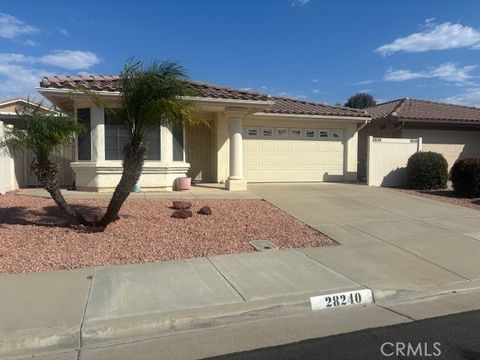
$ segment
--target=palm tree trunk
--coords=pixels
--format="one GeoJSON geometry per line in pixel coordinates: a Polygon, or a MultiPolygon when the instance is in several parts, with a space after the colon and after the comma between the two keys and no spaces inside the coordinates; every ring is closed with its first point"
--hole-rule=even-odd
{"type": "Polygon", "coordinates": [[[47,159],[42,161],[37,160],[32,166],[33,169],[36,174],[39,181],[42,185],[49,193],[59,208],[70,217],[74,219],[79,223],[86,226],[94,226],[94,223],[86,220],[82,215],[69,205],[66,202],[60,190],[57,179],[58,168],[56,164],[47,159]]]}
{"type": "Polygon", "coordinates": [[[141,142],[136,143],[133,141],[125,147],[125,151],[122,176],[119,183],[116,188],[108,206],[107,211],[100,221],[98,225],[105,227],[109,224],[119,219],[119,212],[123,204],[128,197],[135,185],[138,181],[142,172],[146,151],[145,145],[141,142]]]}

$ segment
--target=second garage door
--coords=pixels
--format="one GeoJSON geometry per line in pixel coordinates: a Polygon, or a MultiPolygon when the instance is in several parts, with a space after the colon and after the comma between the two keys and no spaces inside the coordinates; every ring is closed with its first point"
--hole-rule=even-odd
{"type": "Polygon", "coordinates": [[[279,182],[324,181],[344,181],[344,156],[343,129],[276,128],[264,127],[253,127],[244,128],[244,150],[245,174],[248,182],[279,182]]]}

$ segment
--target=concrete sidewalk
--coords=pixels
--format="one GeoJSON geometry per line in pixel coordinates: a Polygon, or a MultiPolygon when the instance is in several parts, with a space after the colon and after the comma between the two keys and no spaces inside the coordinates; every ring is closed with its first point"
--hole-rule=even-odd
{"type": "Polygon", "coordinates": [[[450,289],[437,289],[438,293],[418,298],[397,298],[397,302],[377,303],[311,312],[309,296],[342,291],[363,289],[363,286],[335,272],[296,249],[270,252],[220,256],[179,261],[26,274],[0,275],[0,358],[23,360],[33,357],[45,360],[118,360],[167,358],[172,359],[190,359],[291,342],[307,338],[331,335],[471,310],[480,309],[480,282],[470,282],[468,289],[459,285],[455,293],[450,289]]]}
{"type": "Polygon", "coordinates": [[[178,261],[26,274],[0,275],[0,358],[74,349],[84,346],[102,345],[169,334],[180,331],[219,326],[245,320],[293,312],[310,307],[309,296],[364,288],[296,250],[218,256],[178,261]]]}
{"type": "MultiPolygon", "coordinates": [[[[161,200],[190,199],[257,199],[261,197],[250,191],[229,191],[225,189],[223,184],[199,184],[191,187],[191,190],[186,191],[156,192],[149,192],[131,193],[127,200],[136,199],[140,199],[153,200],[157,199],[161,200]]],[[[112,197],[112,192],[97,192],[75,191],[61,189],[63,196],[67,199],[92,200],[108,200],[112,197]]],[[[17,195],[51,198],[47,191],[41,188],[23,188],[17,191],[17,195]]]]}

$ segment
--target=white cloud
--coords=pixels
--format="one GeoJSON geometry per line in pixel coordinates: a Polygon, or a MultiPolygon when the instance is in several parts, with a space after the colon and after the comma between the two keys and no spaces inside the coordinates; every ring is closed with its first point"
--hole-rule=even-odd
{"type": "Polygon", "coordinates": [[[55,29],[60,33],[66,37],[69,37],[70,36],[69,32],[65,29],[56,27],[55,29]]]}
{"type": "Polygon", "coordinates": [[[312,92],[316,94],[320,94],[322,92],[318,89],[312,89],[312,92]]]}
{"type": "Polygon", "coordinates": [[[43,56],[36,57],[12,53],[0,53],[0,97],[7,97],[20,95],[25,96],[34,94],[34,89],[38,84],[42,77],[52,74],[56,69],[60,68],[68,70],[86,70],[97,64],[101,61],[94,53],[86,51],[59,50],[43,56]]]}
{"type": "Polygon", "coordinates": [[[7,39],[13,39],[19,36],[26,34],[30,34],[39,31],[37,28],[22,21],[14,16],[4,13],[0,13],[0,37],[7,39]]]}
{"type": "Polygon", "coordinates": [[[319,79],[312,79],[311,81],[314,83],[318,83],[319,81],[319,79]]]}
{"type": "Polygon", "coordinates": [[[462,105],[469,105],[476,106],[480,107],[480,87],[474,87],[476,88],[472,88],[468,89],[464,92],[444,99],[445,102],[454,103],[462,105]]]}
{"type": "Polygon", "coordinates": [[[87,69],[101,62],[97,55],[91,52],[87,51],[58,50],[57,50],[49,54],[38,58],[37,61],[42,64],[60,67],[70,70],[76,70],[87,69]]]}
{"type": "Polygon", "coordinates": [[[395,82],[424,78],[435,78],[465,86],[466,85],[472,85],[472,80],[476,77],[471,74],[473,70],[477,68],[477,65],[471,65],[460,67],[453,63],[444,63],[435,68],[417,72],[409,70],[400,70],[388,69],[384,75],[384,81],[397,81],[395,82]]]}
{"type": "Polygon", "coordinates": [[[0,98],[20,95],[23,96],[29,96],[34,95],[34,87],[37,86],[42,77],[49,74],[46,70],[39,68],[30,68],[25,66],[21,63],[14,61],[18,56],[5,56],[0,55],[0,98]]]}
{"type": "Polygon", "coordinates": [[[291,2],[291,6],[299,6],[301,7],[305,5],[311,1],[309,0],[295,0],[291,2]]]}
{"type": "Polygon", "coordinates": [[[423,31],[406,36],[398,38],[391,43],[379,47],[374,51],[386,56],[400,51],[409,52],[421,52],[433,50],[441,50],[457,48],[470,48],[475,49],[480,48],[480,31],[468,26],[447,22],[437,25],[433,23],[433,19],[427,19],[423,27],[423,31]]]}
{"type": "Polygon", "coordinates": [[[366,85],[371,84],[375,82],[374,80],[363,80],[361,81],[356,82],[352,85],[366,85]]]}
{"type": "Polygon", "coordinates": [[[28,46],[30,46],[35,47],[39,45],[38,43],[30,39],[26,39],[28,40],[21,41],[21,44],[28,46]]]}

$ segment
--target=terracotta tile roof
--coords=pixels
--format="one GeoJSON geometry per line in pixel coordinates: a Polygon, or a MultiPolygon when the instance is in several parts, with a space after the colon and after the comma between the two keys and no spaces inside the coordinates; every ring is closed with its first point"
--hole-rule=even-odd
{"type": "MultiPolygon", "coordinates": [[[[245,90],[226,87],[200,82],[188,81],[198,92],[200,97],[241,100],[260,101],[275,101],[275,104],[263,111],[266,113],[309,115],[337,116],[356,117],[368,117],[364,111],[336,106],[332,106],[323,104],[282,97],[274,97],[267,94],[245,90]]],[[[83,87],[95,91],[109,91],[111,92],[120,91],[120,81],[119,76],[53,76],[49,77],[44,77],[40,83],[40,88],[73,89],[83,87]]]]}
{"type": "Polygon", "coordinates": [[[480,108],[475,107],[422,100],[405,98],[377,105],[377,106],[365,109],[374,120],[393,116],[399,119],[412,122],[449,123],[480,123],[480,108]]]}
{"type": "Polygon", "coordinates": [[[266,113],[286,114],[307,115],[341,116],[368,117],[368,116],[365,112],[361,110],[338,106],[334,106],[289,98],[272,96],[271,98],[275,103],[275,104],[263,111],[266,113]]]}

